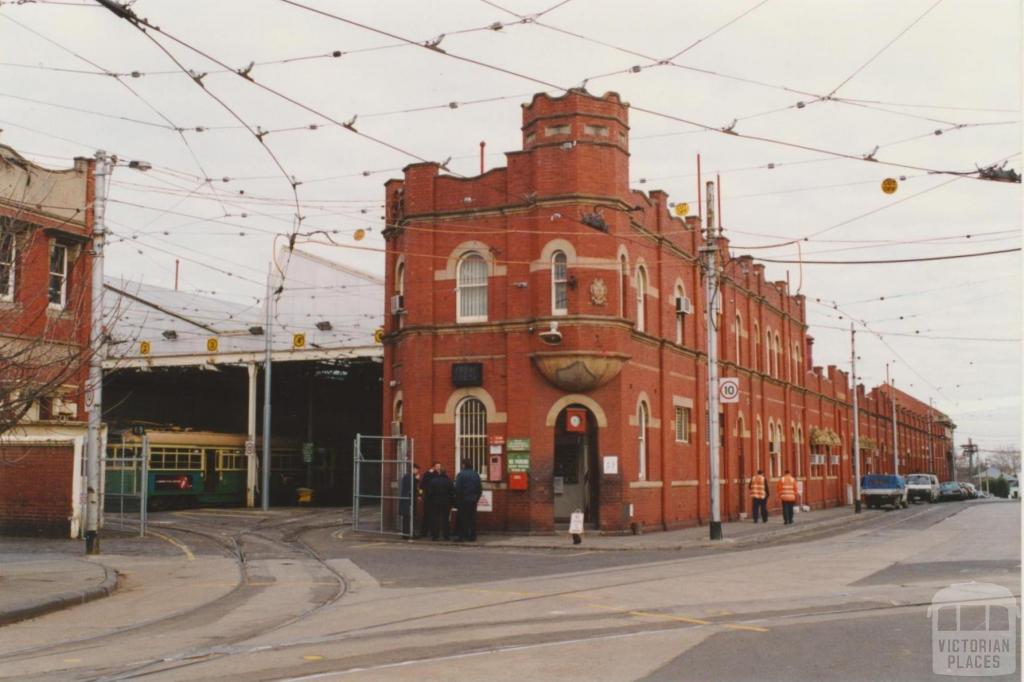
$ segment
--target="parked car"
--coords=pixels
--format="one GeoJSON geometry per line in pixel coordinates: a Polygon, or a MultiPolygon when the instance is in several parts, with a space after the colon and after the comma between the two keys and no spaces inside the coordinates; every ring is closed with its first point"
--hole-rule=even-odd
{"type": "Polygon", "coordinates": [[[901,476],[888,474],[870,474],[862,477],[861,494],[865,505],[869,508],[878,508],[890,504],[893,508],[908,507],[906,481],[901,476]]]}
{"type": "Polygon", "coordinates": [[[908,501],[913,502],[920,500],[925,500],[932,504],[937,501],[939,493],[939,482],[937,476],[932,474],[918,473],[908,475],[906,480],[908,501]]]}
{"type": "Polygon", "coordinates": [[[965,493],[965,499],[976,499],[978,496],[977,490],[973,484],[966,482],[961,482],[960,484],[963,489],[965,493]]]}
{"type": "Polygon", "coordinates": [[[959,483],[954,481],[941,483],[939,490],[939,501],[961,500],[966,499],[965,492],[959,483]]]}

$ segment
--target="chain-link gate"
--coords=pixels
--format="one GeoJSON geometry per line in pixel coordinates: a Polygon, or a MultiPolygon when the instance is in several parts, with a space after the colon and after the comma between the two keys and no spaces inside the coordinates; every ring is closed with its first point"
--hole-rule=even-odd
{"type": "Polygon", "coordinates": [[[354,444],[353,483],[353,529],[358,532],[411,536],[415,533],[415,506],[417,482],[413,473],[413,441],[404,436],[369,436],[357,434],[354,444]]]}
{"type": "Polygon", "coordinates": [[[136,445],[110,445],[102,461],[103,483],[103,526],[123,529],[133,528],[137,521],[140,538],[145,536],[147,519],[149,446],[148,437],[144,436],[141,448],[136,445]]]}

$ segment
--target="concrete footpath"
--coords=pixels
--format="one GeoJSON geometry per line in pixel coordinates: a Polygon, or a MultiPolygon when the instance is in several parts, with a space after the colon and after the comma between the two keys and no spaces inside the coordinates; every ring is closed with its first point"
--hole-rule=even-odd
{"type": "Polygon", "coordinates": [[[39,558],[26,555],[0,554],[0,626],[31,618],[110,595],[117,587],[117,572],[100,563],[86,558],[58,557],[39,558]]]}
{"type": "Polygon", "coordinates": [[[767,542],[783,541],[790,537],[796,538],[806,533],[823,531],[833,528],[850,528],[888,512],[864,509],[861,514],[855,515],[852,507],[838,507],[807,512],[796,512],[793,525],[783,525],[781,513],[772,514],[767,524],[747,520],[723,523],[723,540],[710,541],[708,525],[696,526],[677,530],[648,532],[635,535],[605,535],[592,531],[583,534],[582,545],[574,545],[567,529],[548,535],[512,535],[480,534],[476,546],[493,547],[578,550],[582,548],[598,551],[678,550],[702,547],[733,548],[767,542]]]}

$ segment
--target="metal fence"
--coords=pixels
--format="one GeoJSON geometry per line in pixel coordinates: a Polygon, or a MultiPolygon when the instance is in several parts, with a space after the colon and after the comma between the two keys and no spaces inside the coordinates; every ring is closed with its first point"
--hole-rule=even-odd
{"type": "Polygon", "coordinates": [[[352,523],[354,531],[390,535],[411,536],[415,534],[415,506],[417,482],[413,473],[413,442],[405,436],[367,436],[358,434],[354,442],[352,523]]]}
{"type": "Polygon", "coordinates": [[[149,464],[149,446],[148,437],[144,437],[141,450],[122,448],[115,446],[109,448],[102,461],[103,527],[114,527],[123,530],[137,526],[140,537],[145,537],[147,520],[149,464]]]}

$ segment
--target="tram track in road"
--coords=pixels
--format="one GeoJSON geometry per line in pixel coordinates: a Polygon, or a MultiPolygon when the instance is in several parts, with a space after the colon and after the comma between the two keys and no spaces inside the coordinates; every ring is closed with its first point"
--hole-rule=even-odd
{"type": "MultiPolygon", "coordinates": [[[[282,651],[304,647],[330,645],[348,641],[386,640],[392,642],[403,636],[421,634],[423,630],[418,625],[427,624],[432,620],[479,612],[486,609],[504,609],[526,603],[558,598],[577,599],[585,593],[684,579],[693,580],[718,571],[716,567],[701,567],[669,576],[620,579],[584,587],[554,591],[518,592],[515,597],[494,602],[447,609],[358,627],[321,636],[247,648],[219,647],[206,656],[173,662],[123,676],[98,678],[104,682],[174,672],[188,667],[211,662],[214,658],[282,651]]],[[[667,604],[656,610],[644,611],[627,607],[601,606],[604,616],[616,620],[654,619],[664,628],[666,622],[676,622],[675,627],[713,627],[742,630],[763,630],[747,621],[759,620],[766,614],[733,614],[698,618],[680,615],[673,610],[693,605],[667,604]]],[[[928,507],[877,521],[868,528],[859,525],[848,532],[870,532],[883,531],[902,523],[930,514],[938,516],[936,522],[960,512],[963,508],[957,509],[951,514],[939,514],[936,508],[928,507]]],[[[606,568],[585,572],[589,575],[615,575],[649,568],[662,568],[668,564],[679,564],[696,556],[642,564],[606,568]]],[[[857,602],[814,614],[819,616],[894,607],[889,604],[868,604],[857,602]]],[[[567,617],[502,620],[502,626],[513,624],[540,626],[562,623],[567,617]]],[[[599,639],[611,633],[645,629],[634,625],[614,625],[595,629],[593,637],[599,639]]],[[[457,631],[459,626],[434,625],[431,629],[436,635],[449,630],[457,631]]],[[[733,552],[755,551],[769,548],[764,545],[734,548],[733,552]]],[[[536,576],[538,580],[572,578],[571,574],[536,576]]],[[[568,617],[592,621],[595,614],[568,617]]],[[[478,646],[491,647],[494,642],[478,642],[478,646]]],[[[769,614],[774,618],[785,614],[783,610],[769,614]]],[[[466,588],[450,588],[444,591],[456,592],[466,588]]],[[[558,638],[557,631],[549,635],[558,638]]],[[[794,612],[792,616],[807,615],[794,612]]],[[[392,601],[390,597],[378,601],[392,601]]],[[[502,590],[493,590],[498,595],[502,590]]]]}
{"type": "MultiPolygon", "coordinates": [[[[337,526],[337,520],[330,523],[300,523],[304,520],[291,518],[275,524],[271,518],[263,517],[251,526],[243,528],[196,528],[164,523],[159,524],[160,532],[170,534],[185,546],[188,537],[204,539],[233,559],[238,570],[238,582],[229,592],[196,607],[114,629],[100,634],[43,646],[25,648],[5,654],[4,661],[11,663],[59,655],[79,654],[99,646],[112,646],[120,638],[152,631],[158,636],[160,631],[190,627],[193,622],[209,623],[244,605],[257,594],[273,586],[273,582],[254,574],[255,561],[260,561],[260,554],[272,554],[274,559],[291,559],[298,553],[328,573],[335,587],[330,594],[317,600],[311,607],[271,625],[240,633],[230,638],[218,638],[218,646],[229,646],[295,624],[342,599],[348,589],[348,580],[314,549],[299,536],[307,530],[337,526]],[[247,538],[256,538],[262,547],[247,547],[247,538]],[[277,538],[271,536],[277,530],[285,531],[277,538]]],[[[125,679],[143,674],[146,668],[177,657],[197,655],[201,646],[138,662],[128,668],[120,667],[115,671],[96,669],[88,679],[106,680],[125,679]]],[[[68,673],[89,676],[89,671],[71,668],[68,673]]]]}

